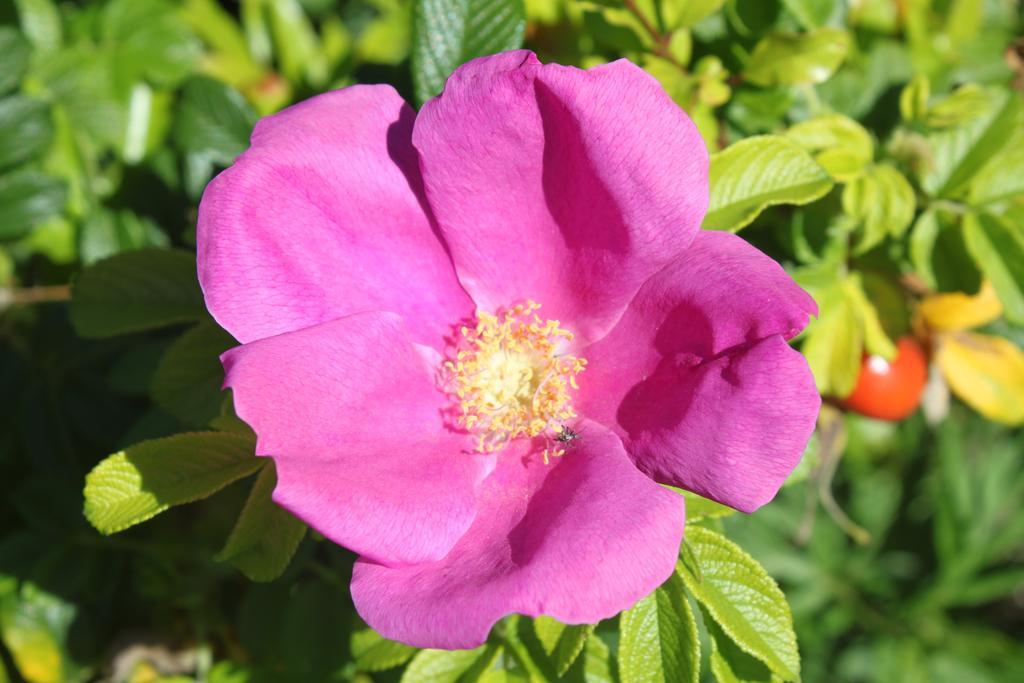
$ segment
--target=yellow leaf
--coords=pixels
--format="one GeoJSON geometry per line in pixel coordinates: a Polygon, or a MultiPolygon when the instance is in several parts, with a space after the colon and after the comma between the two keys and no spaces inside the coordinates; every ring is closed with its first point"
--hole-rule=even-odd
{"type": "Polygon", "coordinates": [[[955,330],[966,330],[984,325],[1000,317],[1003,311],[1002,305],[992,285],[986,281],[976,295],[969,295],[962,293],[935,294],[924,299],[919,307],[918,312],[926,324],[934,330],[950,331],[955,330]]]}
{"type": "Polygon", "coordinates": [[[1001,337],[965,332],[956,332],[939,337],[935,359],[953,392],[980,413],[989,419],[1013,425],[1024,423],[1024,352],[1011,342],[1001,337]]]}

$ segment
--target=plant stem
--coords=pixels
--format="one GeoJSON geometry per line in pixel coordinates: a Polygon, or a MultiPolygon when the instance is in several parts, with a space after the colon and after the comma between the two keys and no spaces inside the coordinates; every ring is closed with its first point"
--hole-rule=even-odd
{"type": "Polygon", "coordinates": [[[38,286],[18,289],[0,288],[0,311],[15,305],[30,305],[42,303],[65,302],[71,299],[71,285],[51,285],[49,286],[38,286]]]}

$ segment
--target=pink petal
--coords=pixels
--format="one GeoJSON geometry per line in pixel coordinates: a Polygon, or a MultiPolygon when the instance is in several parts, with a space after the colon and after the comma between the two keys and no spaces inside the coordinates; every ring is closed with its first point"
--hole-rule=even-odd
{"type": "Polygon", "coordinates": [[[470,446],[465,437],[445,430],[441,415],[446,399],[436,386],[423,355],[413,346],[397,315],[371,312],[246,344],[223,354],[227,386],[233,389],[236,412],[258,433],[257,454],[275,458],[278,480],[273,499],[333,541],[380,562],[399,564],[435,560],[444,556],[469,527],[476,513],[475,488],[493,466],[493,458],[466,452],[470,446]]]}
{"type": "Polygon", "coordinates": [[[482,644],[495,621],[512,612],[534,616],[545,613],[567,623],[594,623],[627,608],[662,583],[673,572],[684,527],[683,498],[655,484],[634,468],[616,436],[592,422],[582,425],[582,444],[546,466],[535,453],[524,457],[525,448],[503,450],[496,469],[480,490],[480,508],[474,525],[442,561],[390,569],[362,558],[355,566],[351,588],[357,609],[367,622],[386,637],[421,647],[468,648],[482,644]]]}
{"type": "Polygon", "coordinates": [[[482,309],[492,310],[529,298],[542,303],[544,317],[566,320],[587,339],[599,338],[620,314],[641,284],[690,244],[699,226],[708,202],[707,153],[697,129],[652,77],[625,59],[586,71],[558,65],[541,65],[530,51],[517,51],[474,60],[456,70],[442,95],[426,104],[417,118],[412,140],[420,152],[426,192],[449,247],[462,284],[482,309]]]}
{"type": "Polygon", "coordinates": [[[258,122],[250,149],[208,185],[200,206],[197,238],[199,275],[209,309],[219,323],[244,343],[365,311],[386,310],[401,314],[416,339],[440,347],[440,338],[450,331],[449,326],[472,312],[472,304],[458,284],[449,259],[424,213],[416,153],[410,142],[414,113],[390,86],[355,86],[317,96],[258,122]]]}
{"type": "Polygon", "coordinates": [[[817,309],[813,301],[774,261],[732,234],[702,231],[688,251],[644,286],[610,335],[581,353],[590,362],[581,382],[580,414],[616,427],[639,468],[661,482],[680,486],[749,513],[770,500],[799,460],[815,424],[820,398],[805,360],[784,341],[800,332],[817,309]]]}

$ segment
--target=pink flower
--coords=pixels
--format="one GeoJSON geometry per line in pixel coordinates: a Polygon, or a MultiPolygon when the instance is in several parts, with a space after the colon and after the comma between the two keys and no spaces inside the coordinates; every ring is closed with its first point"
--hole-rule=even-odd
{"type": "Polygon", "coordinates": [[[805,326],[816,305],[772,260],[731,234],[698,231],[708,200],[707,153],[692,122],[642,70],[624,60],[586,71],[541,63],[524,50],[476,60],[457,70],[442,94],[416,114],[389,86],[355,86],[313,98],[258,123],[249,150],[207,187],[198,215],[199,275],[210,312],[243,344],[222,356],[238,414],[258,433],[257,454],[275,458],[279,480],[273,499],[331,540],[360,554],[351,585],[357,610],[382,635],[419,646],[458,648],[481,644],[494,622],[509,613],[546,614],[568,623],[595,622],[628,607],[672,573],[684,529],[684,500],[656,482],[685,488],[747,512],[768,502],[799,460],[820,403],[807,364],[785,342],[805,326]]]}

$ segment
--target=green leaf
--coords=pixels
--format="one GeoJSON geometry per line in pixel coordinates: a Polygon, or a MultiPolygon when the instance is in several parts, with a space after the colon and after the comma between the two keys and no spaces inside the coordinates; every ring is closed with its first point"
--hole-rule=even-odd
{"type": "Polygon", "coordinates": [[[850,181],[843,190],[842,203],[844,212],[859,223],[859,237],[855,250],[858,255],[875,247],[888,236],[899,238],[910,225],[914,218],[916,202],[914,191],[908,180],[894,167],[888,164],[873,165],[864,175],[850,181]]]}
{"type": "Polygon", "coordinates": [[[784,204],[806,204],[826,194],[832,188],[832,182],[825,170],[813,160],[807,152],[795,143],[781,136],[757,136],[743,140],[712,156],[709,170],[710,202],[703,226],[707,229],[737,231],[752,222],[762,210],[771,205],[784,204]]]}
{"type": "Polygon", "coordinates": [[[104,8],[100,25],[103,41],[116,53],[114,62],[120,82],[127,85],[145,77],[156,85],[175,85],[190,73],[201,54],[201,45],[181,16],[178,7],[167,0],[111,0],[104,8]]]}
{"type": "Polygon", "coordinates": [[[910,122],[922,120],[927,112],[930,95],[930,82],[926,74],[917,74],[901,91],[899,103],[900,110],[903,120],[910,122]]]}
{"type": "Polygon", "coordinates": [[[881,324],[878,311],[875,306],[868,298],[864,290],[860,273],[854,271],[843,283],[846,297],[853,309],[856,317],[863,332],[864,346],[869,354],[878,355],[890,361],[894,359],[896,354],[896,347],[884,330],[881,324]]]}
{"type": "Polygon", "coordinates": [[[28,683],[62,683],[81,679],[82,672],[69,651],[69,638],[78,611],[75,605],[41,589],[32,583],[25,582],[20,585],[10,585],[10,589],[0,586],[0,635],[21,677],[28,683]]]}
{"type": "Polygon", "coordinates": [[[687,521],[696,521],[702,519],[711,519],[724,517],[734,514],[736,510],[694,493],[677,489],[673,489],[684,495],[685,501],[686,517],[687,521]]]}
{"type": "Polygon", "coordinates": [[[59,12],[53,0],[14,0],[18,12],[21,28],[23,33],[37,50],[44,52],[49,52],[59,47],[62,39],[62,26],[59,12]]]}
{"type": "Polygon", "coordinates": [[[302,5],[298,0],[275,0],[264,5],[269,9],[269,23],[281,69],[285,76],[293,82],[300,82],[303,78],[312,85],[321,87],[328,79],[328,66],[315,29],[303,10],[302,5]]]}
{"type": "Polygon", "coordinates": [[[845,8],[842,3],[837,0],[783,0],[783,4],[792,16],[798,20],[802,27],[808,30],[814,29],[824,26],[837,13],[837,9],[845,13],[845,8]]]}
{"type": "Polygon", "coordinates": [[[669,30],[689,28],[720,9],[724,3],[724,0],[662,0],[660,4],[664,23],[669,30]]]}
{"type": "Polygon", "coordinates": [[[622,683],[681,683],[685,681],[698,682],[700,665],[700,650],[696,621],[687,599],[683,581],[678,572],[674,572],[667,582],[620,616],[619,666],[622,683]]]}
{"type": "Polygon", "coordinates": [[[718,683],[774,683],[781,680],[762,662],[743,650],[731,640],[713,619],[705,619],[711,641],[712,649],[710,659],[711,671],[718,683]]]}
{"type": "Polygon", "coordinates": [[[814,84],[823,82],[829,78],[846,57],[850,41],[849,35],[844,31],[836,28],[822,28],[803,34],[773,34],[761,39],[755,47],[748,61],[745,73],[747,80],[760,86],[814,84]]]}
{"type": "Polygon", "coordinates": [[[378,672],[402,665],[410,659],[418,652],[417,648],[385,638],[371,628],[367,628],[354,632],[351,638],[351,650],[357,666],[361,671],[378,672]]]}
{"type": "Polygon", "coordinates": [[[594,630],[594,625],[566,625],[550,617],[540,616],[533,620],[534,630],[558,676],[563,676],[583,650],[587,640],[594,630]]]}
{"type": "Polygon", "coordinates": [[[785,136],[813,154],[815,159],[832,177],[841,182],[853,179],[862,173],[866,165],[871,162],[874,152],[873,140],[867,130],[853,119],[837,114],[828,114],[794,125],[785,132],[785,136]]]}
{"type": "Polygon", "coordinates": [[[820,394],[844,397],[852,392],[859,374],[863,345],[863,332],[858,320],[857,312],[840,280],[838,279],[829,286],[814,293],[820,312],[819,318],[808,326],[802,349],[814,376],[820,394]]]}
{"type": "Polygon", "coordinates": [[[491,665],[499,653],[500,648],[494,645],[486,645],[470,650],[457,650],[451,651],[427,649],[420,651],[413,659],[402,675],[401,683],[461,683],[474,680],[491,665]]]}
{"type": "Polygon", "coordinates": [[[123,209],[116,211],[103,207],[98,207],[87,215],[81,226],[79,238],[79,254],[83,264],[88,265],[121,252],[148,247],[170,247],[170,239],[151,218],[138,215],[129,209],[123,209]]]}
{"type": "Polygon", "coordinates": [[[968,195],[969,202],[976,206],[990,205],[1016,198],[1024,195],[1024,107],[1018,107],[1018,115],[1013,127],[1013,133],[1003,146],[974,176],[970,184],[968,195]]]}
{"type": "Polygon", "coordinates": [[[265,464],[265,460],[254,456],[254,441],[243,436],[220,432],[182,433],[168,438],[146,441],[109,456],[95,467],[86,477],[84,513],[89,522],[103,534],[112,534],[147,520],[172,506],[205,498],[231,483],[256,471],[265,464]]]}
{"type": "Polygon", "coordinates": [[[458,66],[476,57],[520,48],[525,30],[525,12],[523,0],[416,0],[414,11],[414,30],[412,60],[412,72],[417,100],[422,103],[441,92],[448,77],[458,66]]]}
{"type": "Polygon", "coordinates": [[[697,526],[688,526],[686,537],[700,563],[703,576],[699,579],[682,567],[681,574],[686,586],[703,608],[740,649],[762,661],[781,678],[792,681],[799,680],[800,661],[790,610],[782,591],[761,565],[738,546],[717,532],[697,526]]]}
{"type": "Polygon", "coordinates": [[[65,186],[60,180],[35,171],[20,170],[0,176],[0,240],[11,240],[24,236],[36,226],[61,213],[66,201],[67,194],[65,186]]]}
{"type": "Polygon", "coordinates": [[[0,26],[0,94],[4,94],[17,87],[28,66],[30,54],[30,48],[28,43],[22,35],[15,28],[8,26],[0,26]]]}
{"type": "Polygon", "coordinates": [[[930,209],[921,214],[912,230],[910,240],[910,255],[916,271],[930,288],[943,292],[978,292],[982,276],[967,248],[962,222],[954,222],[942,212],[930,209]]]}
{"type": "Polygon", "coordinates": [[[186,83],[182,91],[182,98],[173,133],[175,142],[184,151],[223,166],[231,164],[248,146],[249,137],[256,120],[255,114],[240,94],[219,81],[204,77],[196,77],[186,83]]]}
{"type": "Polygon", "coordinates": [[[984,275],[991,282],[1003,305],[1006,318],[1014,323],[1024,323],[1024,233],[1021,226],[988,214],[969,214],[964,220],[964,233],[968,249],[984,275]]]}
{"type": "Polygon", "coordinates": [[[224,372],[219,359],[221,354],[236,344],[235,339],[213,322],[204,321],[179,337],[168,349],[162,358],[154,374],[152,384],[152,397],[158,405],[188,426],[204,426],[219,415],[223,397],[221,390],[224,372]]]}
{"type": "Polygon", "coordinates": [[[244,573],[251,581],[271,581],[280,576],[288,566],[306,531],[306,525],[296,517],[273,502],[271,496],[277,482],[276,469],[271,461],[261,470],[237,521],[224,547],[215,557],[216,561],[229,562],[244,573]]]}
{"type": "Polygon", "coordinates": [[[79,335],[90,338],[101,338],[197,320],[206,315],[201,292],[196,277],[194,254],[178,250],[145,249],[122,253],[99,262],[85,269],[74,282],[70,312],[72,324],[79,335]]]}
{"type": "Polygon", "coordinates": [[[982,112],[963,123],[930,135],[928,140],[931,151],[931,161],[921,179],[921,185],[929,195],[939,197],[955,197],[966,188],[976,173],[983,168],[992,157],[1001,150],[1013,134],[1020,107],[1018,96],[1001,89],[982,90],[986,100],[982,112]]]}

